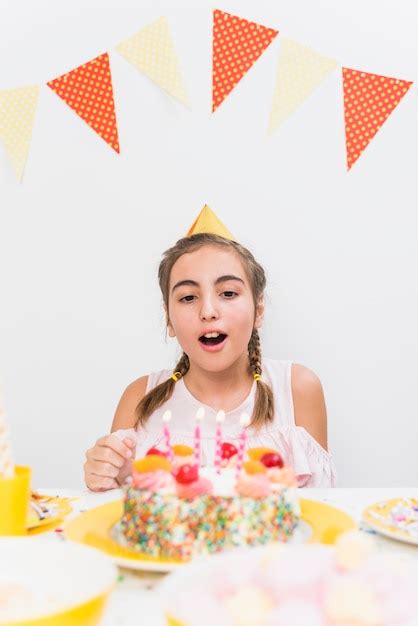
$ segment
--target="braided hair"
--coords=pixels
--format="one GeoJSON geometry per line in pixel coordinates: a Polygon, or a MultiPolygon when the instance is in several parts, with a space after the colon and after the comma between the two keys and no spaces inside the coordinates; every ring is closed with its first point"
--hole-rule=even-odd
{"type": "MultiPolygon", "coordinates": [[[[166,251],[160,264],[158,273],[159,283],[168,316],[169,283],[171,270],[174,264],[183,254],[193,252],[206,245],[215,245],[235,251],[239,255],[251,285],[255,307],[264,292],[266,282],[265,273],[250,251],[238,243],[215,234],[209,233],[198,233],[179,240],[176,245],[166,251]]],[[[251,423],[252,427],[259,428],[264,424],[273,420],[274,410],[274,397],[270,386],[262,381],[262,363],[260,341],[258,331],[254,327],[248,345],[249,370],[257,384],[257,389],[251,423]]],[[[144,425],[151,414],[172,396],[176,382],[186,375],[190,367],[190,363],[187,354],[183,352],[170,378],[158,385],[147,393],[136,407],[136,425],[144,425]]]]}

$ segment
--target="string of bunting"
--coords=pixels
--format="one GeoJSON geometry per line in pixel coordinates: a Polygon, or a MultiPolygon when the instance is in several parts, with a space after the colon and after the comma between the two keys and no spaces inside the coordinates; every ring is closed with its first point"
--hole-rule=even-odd
{"type": "MultiPolygon", "coordinates": [[[[343,95],[347,169],[350,170],[413,84],[411,81],[371,73],[341,66],[341,80],[343,95]]],[[[212,63],[212,113],[216,112],[279,34],[277,30],[216,9],[213,13],[212,63]]],[[[100,137],[118,154],[120,149],[109,53],[105,53],[45,84],[100,137]]],[[[295,41],[282,37],[279,53],[268,127],[269,134],[276,131],[309,97],[339,65],[335,59],[327,57],[295,41]]],[[[161,17],[117,45],[114,49],[138,70],[184,106],[189,107],[189,100],[167,18],[161,17]]],[[[0,137],[18,181],[22,179],[29,151],[40,91],[39,84],[0,90],[0,137]]]]}

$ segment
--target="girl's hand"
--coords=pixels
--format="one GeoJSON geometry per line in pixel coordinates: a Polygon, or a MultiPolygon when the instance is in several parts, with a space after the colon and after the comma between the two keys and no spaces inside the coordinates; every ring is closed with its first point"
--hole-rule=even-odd
{"type": "Polygon", "coordinates": [[[136,433],[134,432],[127,437],[123,431],[118,431],[98,439],[95,445],[86,452],[86,462],[84,465],[84,473],[86,486],[93,491],[102,491],[114,488],[118,488],[131,471],[132,460],[135,458],[136,438],[136,433]]]}

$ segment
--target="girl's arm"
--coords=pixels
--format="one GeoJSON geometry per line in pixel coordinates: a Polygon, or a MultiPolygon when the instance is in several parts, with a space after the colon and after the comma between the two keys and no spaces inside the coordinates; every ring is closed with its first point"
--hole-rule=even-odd
{"type": "Polygon", "coordinates": [[[136,421],[135,411],[136,407],[145,394],[148,378],[148,376],[143,376],[130,384],[123,393],[118,404],[112,423],[111,432],[121,429],[126,429],[133,428],[136,421]]]}
{"type": "Polygon", "coordinates": [[[122,440],[112,433],[117,430],[133,428],[136,421],[135,408],[145,394],[148,376],[144,376],[130,384],[123,393],[116,410],[113,420],[110,434],[98,439],[94,446],[86,452],[86,462],[84,466],[85,481],[87,486],[94,491],[101,491],[118,487],[130,472],[132,461],[135,457],[135,450],[136,444],[133,438],[126,436],[122,440]]]}
{"type": "Polygon", "coordinates": [[[295,419],[296,425],[305,428],[312,437],[327,451],[327,415],[325,401],[322,386],[318,377],[314,372],[300,364],[292,364],[291,377],[291,382],[295,419]]]}

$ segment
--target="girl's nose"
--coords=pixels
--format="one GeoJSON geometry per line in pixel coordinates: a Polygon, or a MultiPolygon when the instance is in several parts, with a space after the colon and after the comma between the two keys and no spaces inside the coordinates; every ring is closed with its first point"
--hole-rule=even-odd
{"type": "Polygon", "coordinates": [[[200,316],[202,320],[212,320],[218,318],[218,312],[212,298],[206,298],[201,301],[202,303],[200,312],[200,316]]]}

